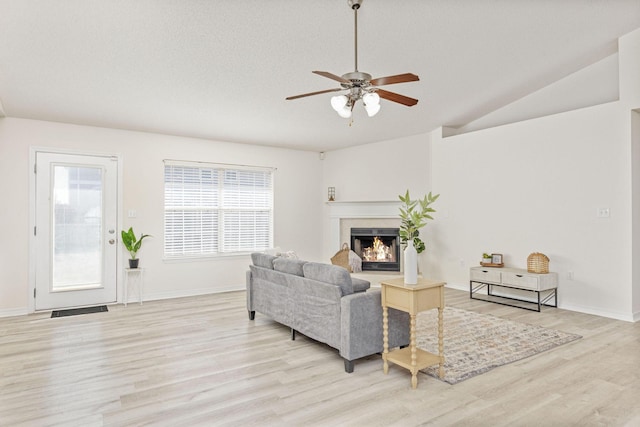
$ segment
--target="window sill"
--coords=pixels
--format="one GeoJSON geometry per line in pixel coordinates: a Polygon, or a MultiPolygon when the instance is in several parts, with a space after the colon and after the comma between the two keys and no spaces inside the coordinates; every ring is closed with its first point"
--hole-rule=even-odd
{"type": "Polygon", "coordinates": [[[178,263],[203,262],[216,261],[245,258],[249,256],[253,252],[239,252],[235,253],[226,254],[206,255],[201,255],[189,256],[166,258],[166,257],[162,259],[162,262],[167,264],[178,263]]]}

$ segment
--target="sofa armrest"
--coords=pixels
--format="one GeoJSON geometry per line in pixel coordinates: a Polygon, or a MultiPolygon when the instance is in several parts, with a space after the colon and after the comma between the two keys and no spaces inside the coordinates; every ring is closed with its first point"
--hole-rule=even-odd
{"type": "MultiPolygon", "coordinates": [[[[347,360],[353,360],[383,351],[382,315],[381,296],[380,290],[372,290],[368,292],[348,295],[341,298],[341,338],[340,355],[347,360]]],[[[390,308],[388,312],[389,342],[389,349],[409,345],[409,314],[390,308]]]]}

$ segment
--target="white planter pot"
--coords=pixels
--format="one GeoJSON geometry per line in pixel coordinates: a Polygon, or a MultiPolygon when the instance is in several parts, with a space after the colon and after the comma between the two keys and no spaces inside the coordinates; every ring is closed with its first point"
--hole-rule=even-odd
{"type": "Polygon", "coordinates": [[[417,284],[418,275],[417,256],[417,252],[413,244],[412,240],[408,242],[407,246],[404,251],[404,283],[413,285],[417,284]]]}

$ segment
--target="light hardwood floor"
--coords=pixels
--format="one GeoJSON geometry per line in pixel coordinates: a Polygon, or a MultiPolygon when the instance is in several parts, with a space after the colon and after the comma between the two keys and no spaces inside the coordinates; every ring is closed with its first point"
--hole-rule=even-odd
{"type": "Polygon", "coordinates": [[[391,365],[389,375],[384,376],[380,355],[356,362],[354,374],[346,374],[337,351],[300,335],[291,342],[289,330],[258,313],[255,321],[248,321],[244,291],[136,304],[111,306],[109,312],[51,319],[49,313],[0,319],[0,426],[131,426],[262,425],[447,426],[640,426],[640,325],[551,308],[539,313],[468,299],[468,293],[447,288],[445,304],[505,318],[581,334],[583,339],[489,372],[452,386],[420,373],[418,389],[412,391],[407,370],[391,365]]]}

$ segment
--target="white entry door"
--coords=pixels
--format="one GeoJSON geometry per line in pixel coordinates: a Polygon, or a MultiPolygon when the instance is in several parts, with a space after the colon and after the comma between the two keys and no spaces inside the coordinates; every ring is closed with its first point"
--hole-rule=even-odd
{"type": "Polygon", "coordinates": [[[35,289],[35,310],[41,310],[85,306],[116,302],[117,252],[118,235],[117,230],[117,179],[118,158],[36,152],[36,227],[34,231],[36,244],[35,289]]]}

